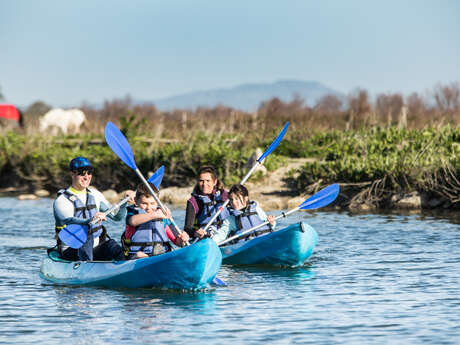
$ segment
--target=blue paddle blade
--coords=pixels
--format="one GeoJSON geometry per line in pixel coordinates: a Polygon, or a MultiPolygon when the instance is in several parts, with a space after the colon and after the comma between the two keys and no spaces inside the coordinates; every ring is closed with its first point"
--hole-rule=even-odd
{"type": "Polygon", "coordinates": [[[58,235],[59,239],[67,245],[72,248],[77,249],[79,248],[86,242],[88,234],[88,227],[83,225],[75,224],[69,224],[60,231],[58,235]]]}
{"type": "Polygon", "coordinates": [[[112,122],[107,122],[105,129],[105,138],[107,143],[114,153],[127,165],[134,170],[137,170],[137,168],[131,148],[126,138],[123,134],[112,122]]]}
{"type": "Polygon", "coordinates": [[[152,183],[158,190],[161,184],[164,173],[164,166],[161,166],[160,168],[156,170],[153,174],[148,180],[148,182],[152,183]]]}
{"type": "Polygon", "coordinates": [[[303,202],[299,207],[299,209],[315,209],[323,207],[329,204],[334,201],[337,197],[340,189],[338,184],[333,184],[316,193],[312,196],[303,202]]]}
{"type": "Polygon", "coordinates": [[[216,276],[211,283],[212,285],[219,286],[227,286],[227,284],[221,280],[221,279],[216,276]]]}
{"type": "Polygon", "coordinates": [[[279,144],[282,140],[286,132],[289,125],[289,122],[287,122],[277,137],[267,149],[257,160],[260,164],[261,163],[263,159],[267,157],[279,144]]]}

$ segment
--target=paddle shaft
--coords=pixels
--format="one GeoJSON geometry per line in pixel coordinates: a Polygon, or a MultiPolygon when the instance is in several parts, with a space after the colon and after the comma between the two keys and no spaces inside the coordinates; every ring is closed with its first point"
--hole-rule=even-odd
{"type": "MultiPolygon", "coordinates": [[[[279,144],[282,140],[287,129],[289,125],[288,121],[275,139],[265,151],[257,160],[250,170],[242,180],[239,184],[243,185],[256,169],[260,165],[261,165],[263,161],[279,144]]],[[[207,231],[211,225],[228,204],[229,200],[227,199],[208,223],[203,230],[207,231]]]]}
{"type": "MultiPolygon", "coordinates": [[[[75,249],[79,248],[86,242],[87,238],[87,234],[91,226],[97,224],[100,220],[91,220],[87,225],[75,224],[70,224],[63,228],[59,233],[59,238],[66,244],[75,249]],[[70,235],[70,238],[60,237],[66,234],[66,233],[70,235]],[[86,234],[80,233],[81,230],[85,230],[86,234]],[[76,243],[72,241],[76,239],[76,243]],[[71,242],[69,244],[69,239],[71,242]]],[[[129,197],[126,197],[119,202],[111,207],[102,214],[107,215],[123,205],[129,200],[129,197]]]]}
{"type": "Polygon", "coordinates": [[[241,181],[241,182],[239,183],[243,185],[249,178],[252,174],[257,168],[259,166],[262,164],[258,159],[256,162],[250,170],[246,175],[241,181]]]}
{"type": "MultiPolygon", "coordinates": [[[[110,208],[107,211],[103,212],[106,216],[107,215],[116,209],[120,207],[124,204],[130,199],[129,197],[125,197],[125,198],[121,200],[121,201],[114,205],[110,208]]],[[[93,225],[97,223],[98,221],[99,220],[94,221],[94,220],[90,222],[89,225],[93,225]]]]}
{"type": "MultiPolygon", "coordinates": [[[[207,224],[204,229],[206,232],[215,220],[225,208],[228,204],[229,203],[229,199],[228,199],[222,204],[224,205],[220,206],[218,210],[207,224]]],[[[240,184],[243,185],[249,178],[259,165],[263,164],[257,160],[257,161],[246,175],[241,181],[240,184]]]]}
{"type": "MultiPolygon", "coordinates": [[[[266,221],[265,222],[246,230],[241,233],[237,235],[235,235],[217,244],[219,245],[219,246],[240,237],[244,236],[244,235],[253,231],[269,223],[270,222],[266,221]]],[[[295,212],[301,209],[300,208],[299,206],[287,212],[284,212],[273,219],[276,220],[285,217],[295,212]]]]}
{"type": "MultiPolygon", "coordinates": [[[[165,213],[166,213],[166,209],[156,194],[153,190],[148,182],[142,174],[138,168],[137,167],[135,171],[139,177],[148,189],[149,191],[152,195],[157,203],[163,211],[165,213]]],[[[179,236],[181,234],[181,230],[180,229],[176,224],[171,215],[170,219],[174,227],[173,229],[175,233],[174,234],[175,236],[179,236]]]]}
{"type": "MultiPolygon", "coordinates": [[[[333,184],[316,193],[301,204],[295,208],[287,212],[282,212],[282,214],[276,217],[275,216],[275,220],[283,217],[286,217],[290,214],[299,210],[314,209],[319,208],[325,206],[329,204],[335,200],[339,192],[339,184],[333,184]]],[[[227,239],[217,244],[221,245],[240,237],[257,229],[269,223],[270,222],[266,221],[258,225],[242,232],[227,239]]]]}

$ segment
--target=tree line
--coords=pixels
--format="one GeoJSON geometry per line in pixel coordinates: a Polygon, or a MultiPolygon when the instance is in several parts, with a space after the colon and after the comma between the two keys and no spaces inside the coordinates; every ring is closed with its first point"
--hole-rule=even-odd
{"type": "MultiPolygon", "coordinates": [[[[395,126],[414,129],[446,125],[457,126],[460,122],[460,87],[458,81],[447,84],[438,84],[423,96],[415,92],[405,97],[400,93],[380,93],[373,99],[365,89],[356,89],[343,99],[335,95],[327,95],[316,101],[314,105],[308,105],[305,100],[296,95],[292,101],[286,102],[278,98],[274,98],[262,102],[256,112],[246,112],[221,105],[214,107],[199,107],[195,109],[176,109],[169,111],[161,111],[152,103],[135,103],[130,96],[105,101],[100,108],[84,103],[78,107],[86,113],[87,123],[83,129],[85,133],[101,134],[108,120],[120,125],[127,131],[142,128],[141,132],[153,134],[158,138],[181,140],[191,132],[201,131],[210,135],[226,132],[261,132],[270,131],[288,121],[296,128],[310,131],[323,130],[348,130],[374,126],[385,127],[395,126]]],[[[39,117],[53,107],[42,101],[37,101],[22,110],[25,127],[23,131],[30,134],[36,132],[39,117]]]]}

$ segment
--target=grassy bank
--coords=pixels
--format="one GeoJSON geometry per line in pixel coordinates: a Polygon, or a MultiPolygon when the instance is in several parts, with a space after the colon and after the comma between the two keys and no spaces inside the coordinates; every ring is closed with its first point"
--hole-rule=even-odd
{"type": "MultiPolygon", "coordinates": [[[[302,167],[299,176],[291,179],[291,187],[299,194],[310,192],[330,183],[340,183],[352,190],[350,202],[365,203],[378,207],[387,207],[393,194],[416,191],[441,198],[455,205],[460,200],[460,129],[447,126],[420,129],[406,129],[373,127],[351,130],[308,131],[292,126],[276,151],[270,155],[265,165],[271,171],[282,165],[286,157],[302,157],[315,158],[315,162],[302,167]]],[[[53,191],[68,184],[67,168],[70,158],[80,155],[89,157],[96,167],[95,183],[98,187],[121,190],[134,187],[137,181],[134,173],[113,154],[101,135],[90,135],[55,137],[44,137],[11,132],[0,138],[0,187],[26,186],[31,190],[43,188],[53,191]]],[[[182,138],[158,138],[157,134],[142,132],[131,126],[126,132],[139,168],[146,174],[165,164],[164,186],[188,186],[193,184],[197,169],[202,165],[209,164],[216,166],[220,176],[227,185],[239,181],[247,171],[245,163],[257,146],[265,150],[277,134],[280,128],[264,129],[263,133],[249,129],[229,134],[218,133],[211,136],[201,131],[191,132],[182,138]]]]}
{"type": "MultiPolygon", "coordinates": [[[[99,135],[92,135],[56,137],[28,136],[10,132],[0,138],[0,188],[26,186],[29,191],[43,188],[53,192],[69,183],[68,164],[70,159],[76,156],[88,156],[96,168],[94,176],[96,186],[105,189],[112,188],[119,190],[135,187],[138,181],[133,171],[122,163],[106,144],[103,137],[99,135]]],[[[217,168],[219,176],[227,184],[236,183],[246,172],[245,164],[257,145],[263,147],[268,146],[270,142],[260,141],[254,146],[242,146],[237,137],[225,135],[210,138],[202,133],[196,133],[180,141],[155,141],[146,136],[132,134],[129,139],[138,167],[145,175],[165,164],[164,186],[188,186],[193,184],[200,165],[212,165],[217,168]]],[[[284,159],[272,153],[265,164],[268,170],[275,170],[284,159]]]]}
{"type": "Polygon", "coordinates": [[[314,156],[318,158],[316,162],[304,166],[295,182],[297,189],[304,191],[310,189],[320,181],[324,184],[340,181],[359,190],[351,202],[365,203],[378,208],[384,208],[390,206],[393,195],[414,192],[422,193],[429,198],[439,197],[448,204],[454,204],[460,202],[460,129],[445,126],[440,128],[430,128],[419,130],[407,130],[394,127],[383,129],[379,127],[352,131],[333,131],[325,133],[319,133],[299,143],[300,151],[295,151],[289,142],[284,143],[286,151],[309,157],[314,156]]]}

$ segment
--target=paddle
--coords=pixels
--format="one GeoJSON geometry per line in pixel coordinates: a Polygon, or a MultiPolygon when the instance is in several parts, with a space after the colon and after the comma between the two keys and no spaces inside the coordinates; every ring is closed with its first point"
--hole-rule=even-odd
{"type": "MultiPolygon", "coordinates": [[[[98,221],[96,220],[84,225],[80,224],[68,224],[59,232],[58,236],[60,240],[70,247],[76,249],[80,248],[87,240],[89,226],[96,224],[98,221]]],[[[107,215],[114,210],[118,208],[128,201],[130,197],[126,197],[120,201],[120,202],[113,206],[103,213],[107,215]]]]}
{"type": "MultiPolygon", "coordinates": [[[[286,217],[290,214],[299,210],[316,209],[323,207],[329,204],[334,201],[337,197],[339,193],[339,184],[332,184],[316,193],[301,204],[297,207],[274,218],[276,219],[274,220],[286,217]]],[[[230,237],[223,241],[217,244],[220,246],[233,240],[243,236],[269,223],[270,222],[266,221],[265,222],[242,232],[242,233],[230,237]]]]}
{"type": "MultiPolygon", "coordinates": [[[[112,122],[108,122],[105,128],[105,138],[107,143],[114,153],[127,165],[135,171],[147,188],[163,211],[166,212],[165,208],[151,187],[137,167],[134,158],[131,148],[126,138],[121,132],[112,122]]],[[[216,285],[220,286],[224,286],[226,285],[223,281],[216,277],[211,281],[216,285]]],[[[171,221],[174,226],[174,230],[176,231],[175,236],[177,236],[182,232],[171,217],[171,221]]],[[[161,180],[152,176],[149,180],[151,181],[149,182],[161,180]]]]}
{"type": "MultiPolygon", "coordinates": [[[[130,146],[126,138],[123,134],[112,122],[108,122],[105,128],[105,138],[107,143],[114,153],[127,165],[136,172],[140,179],[145,184],[147,188],[154,198],[157,203],[164,212],[166,212],[166,209],[160,200],[136,165],[132,151],[130,146]]],[[[174,227],[173,226],[174,235],[176,236],[180,235],[181,231],[171,216],[171,221],[174,227]]]]}
{"type": "MultiPolygon", "coordinates": [[[[163,177],[164,170],[164,166],[161,166],[148,180],[148,182],[153,183],[158,190],[163,177]]],[[[215,285],[216,286],[227,286],[227,284],[219,278],[217,276],[212,280],[211,284],[215,285]]]]}
{"type": "MultiPolygon", "coordinates": [[[[258,166],[263,164],[263,160],[271,153],[272,153],[282,140],[289,125],[288,121],[275,139],[262,155],[260,156],[245,177],[241,180],[240,184],[243,185],[248,179],[256,169],[258,166]]],[[[229,199],[227,199],[218,210],[207,224],[204,229],[204,231],[207,231],[211,225],[220,214],[225,208],[229,202],[229,199]]]]}
{"type": "Polygon", "coordinates": [[[164,172],[164,167],[163,164],[160,168],[155,171],[155,172],[147,181],[151,183],[159,190],[159,188],[161,184],[164,172]]]}
{"type": "Polygon", "coordinates": [[[216,276],[212,281],[211,284],[218,286],[227,286],[227,284],[226,283],[216,276]]]}

